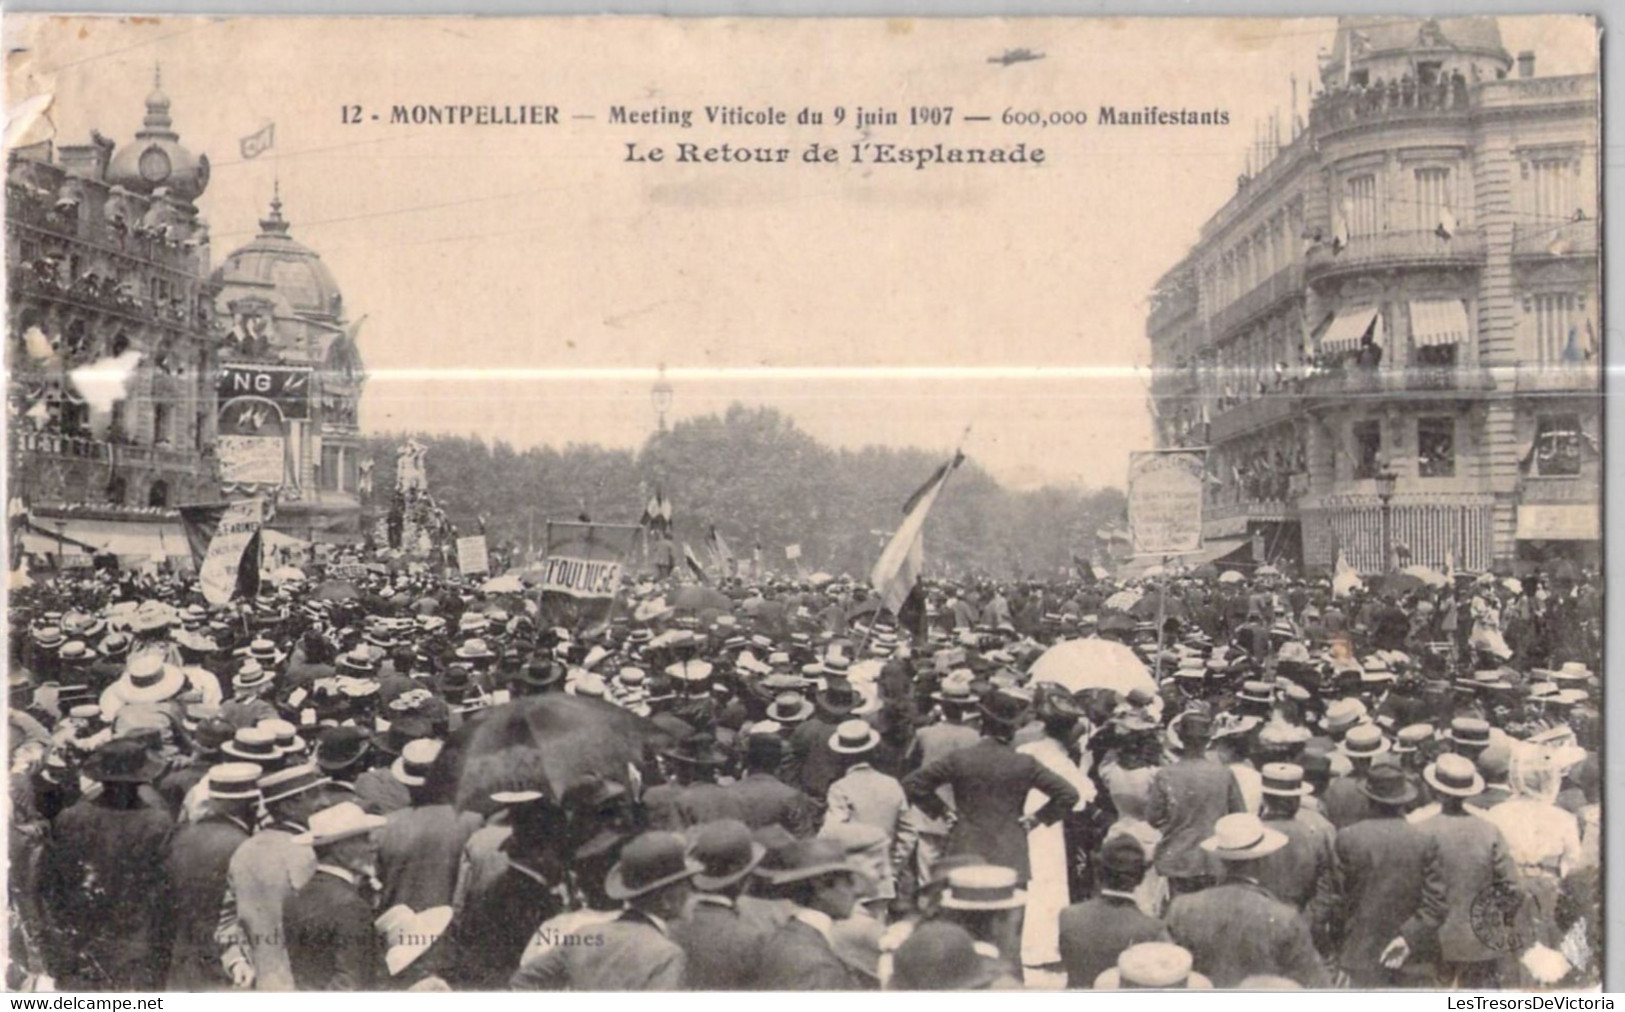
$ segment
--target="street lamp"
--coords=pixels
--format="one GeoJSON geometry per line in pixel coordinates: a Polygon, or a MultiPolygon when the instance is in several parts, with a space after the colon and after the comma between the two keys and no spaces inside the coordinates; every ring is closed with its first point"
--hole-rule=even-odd
{"type": "Polygon", "coordinates": [[[673,387],[666,378],[666,366],[662,363],[659,367],[659,375],[651,390],[651,400],[657,413],[659,430],[663,434],[666,430],[666,414],[672,403],[674,395],[673,387]]]}
{"type": "Polygon", "coordinates": [[[1385,573],[1393,570],[1393,542],[1391,524],[1391,502],[1394,495],[1399,475],[1390,468],[1385,467],[1375,477],[1378,495],[1381,505],[1381,524],[1384,550],[1383,569],[1385,573]]]}

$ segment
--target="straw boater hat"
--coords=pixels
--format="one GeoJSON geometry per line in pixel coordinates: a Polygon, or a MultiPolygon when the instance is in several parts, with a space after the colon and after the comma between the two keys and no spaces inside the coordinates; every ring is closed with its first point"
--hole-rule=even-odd
{"type": "Polygon", "coordinates": [[[1312,787],[1304,781],[1304,770],[1300,765],[1288,763],[1266,763],[1261,770],[1262,784],[1261,791],[1267,795],[1286,797],[1302,797],[1312,793],[1312,787]]]}
{"type": "Polygon", "coordinates": [[[704,870],[702,863],[687,856],[684,838],[675,832],[646,832],[631,841],[622,849],[619,860],[607,875],[604,890],[609,898],[616,900],[632,899],[681,881],[690,879],[704,870]]]}
{"type": "Polygon", "coordinates": [[[245,660],[234,676],[232,684],[234,690],[256,689],[271,684],[274,679],[274,672],[265,668],[257,661],[252,658],[245,660]]]}
{"type": "Polygon", "coordinates": [[[421,786],[425,784],[434,764],[442,750],[442,742],[429,738],[420,738],[407,743],[399,756],[390,767],[391,773],[395,780],[408,787],[421,786]]]}
{"type": "Polygon", "coordinates": [[[157,650],[146,650],[131,656],[119,681],[111,687],[113,694],[125,703],[149,703],[167,701],[182,691],[186,683],[186,676],[180,668],[167,663],[163,653],[157,650]]]}
{"type": "Polygon", "coordinates": [[[1026,905],[1026,893],[1018,887],[1018,878],[1016,870],[998,865],[982,864],[956,868],[948,873],[946,890],[940,902],[942,909],[989,911],[1015,909],[1026,905]]]}
{"type": "Polygon", "coordinates": [[[353,672],[366,676],[372,676],[376,671],[377,665],[370,650],[362,644],[343,654],[337,659],[336,666],[346,671],[353,672]]]}
{"type": "Polygon", "coordinates": [[[766,710],[767,718],[779,724],[792,724],[802,722],[812,715],[814,708],[813,704],[798,693],[792,692],[785,692],[778,695],[766,710]]]}
{"type": "Polygon", "coordinates": [[[235,759],[258,764],[270,763],[280,758],[283,752],[278,748],[276,734],[271,730],[256,726],[237,729],[232,741],[224,744],[221,749],[222,753],[235,759]]]}
{"type": "Polygon", "coordinates": [[[292,842],[299,845],[321,847],[369,833],[385,825],[388,821],[384,817],[367,814],[356,802],[344,801],[310,815],[308,832],[293,837],[292,842]]]}
{"type": "Polygon", "coordinates": [[[1361,724],[1350,729],[1343,739],[1342,748],[1345,754],[1351,758],[1373,758],[1389,751],[1390,744],[1379,727],[1373,724],[1361,724]]]}
{"type": "Polygon", "coordinates": [[[829,739],[829,746],[834,753],[849,755],[855,755],[869,752],[880,743],[880,734],[872,725],[860,718],[841,722],[829,739]]]}
{"type": "Polygon", "coordinates": [[[485,660],[495,656],[484,639],[476,637],[469,639],[456,649],[455,655],[462,660],[485,660]]]}
{"type": "Polygon", "coordinates": [[[1119,955],[1116,966],[1101,973],[1092,983],[1095,990],[1132,989],[1211,989],[1210,979],[1193,971],[1193,956],[1188,950],[1169,942],[1145,942],[1128,947],[1119,955]]]}
{"type": "Polygon", "coordinates": [[[278,648],[274,642],[267,639],[259,638],[254,640],[246,647],[238,650],[237,654],[247,656],[266,666],[277,666],[285,659],[286,654],[278,648]]]}
{"type": "Polygon", "coordinates": [[[1459,797],[1474,797],[1485,790],[1485,781],[1472,761],[1463,756],[1452,753],[1446,753],[1423,769],[1423,778],[1433,789],[1441,793],[1459,797]]]}
{"type": "Polygon", "coordinates": [[[247,762],[231,762],[213,765],[207,773],[207,792],[210,800],[253,800],[259,797],[257,783],[263,773],[262,766],[247,762]]]}
{"type": "Polygon", "coordinates": [[[306,743],[298,734],[298,729],[292,722],[276,718],[267,718],[258,722],[255,726],[272,734],[279,752],[284,756],[305,751],[306,743]]]}
{"type": "Polygon", "coordinates": [[[1202,849],[1223,861],[1244,861],[1262,858],[1279,850],[1290,842],[1286,835],[1265,825],[1257,816],[1249,813],[1235,813],[1221,817],[1215,822],[1213,834],[1199,843],[1202,849]]]}
{"type": "Polygon", "coordinates": [[[89,664],[97,658],[97,652],[81,640],[74,639],[63,643],[58,653],[58,659],[61,664],[68,665],[78,665],[89,664]]]}

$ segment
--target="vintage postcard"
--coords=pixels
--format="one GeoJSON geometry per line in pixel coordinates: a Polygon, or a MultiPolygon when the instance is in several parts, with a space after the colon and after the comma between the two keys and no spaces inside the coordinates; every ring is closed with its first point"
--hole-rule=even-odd
{"type": "Polygon", "coordinates": [[[4,18],[9,760],[6,987],[31,991],[1227,989],[1593,989],[1602,985],[1602,316],[1599,24],[1578,16],[1175,19],[145,18],[15,15],[4,18]]]}

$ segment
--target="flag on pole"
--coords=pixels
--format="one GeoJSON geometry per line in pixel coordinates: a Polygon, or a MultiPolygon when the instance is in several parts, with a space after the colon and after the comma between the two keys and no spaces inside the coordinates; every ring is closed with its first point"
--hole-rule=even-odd
{"type": "Polygon", "coordinates": [[[963,453],[956,451],[953,459],[939,466],[928,481],[910,497],[904,508],[905,519],[893,535],[871,571],[871,583],[881,598],[884,607],[895,614],[899,612],[923,569],[923,523],[948,477],[964,460],[963,453]]]}
{"type": "Polygon", "coordinates": [[[712,525],[710,529],[709,540],[709,546],[716,559],[719,569],[724,577],[729,577],[737,575],[737,562],[725,540],[716,527],[712,525]]]}
{"type": "Polygon", "coordinates": [[[249,160],[274,147],[275,131],[275,125],[273,121],[257,132],[240,140],[240,152],[242,159],[249,160]]]}
{"type": "Polygon", "coordinates": [[[684,541],[683,548],[683,555],[685,563],[691,572],[701,583],[709,585],[711,581],[700,561],[688,543],[684,541]]]}

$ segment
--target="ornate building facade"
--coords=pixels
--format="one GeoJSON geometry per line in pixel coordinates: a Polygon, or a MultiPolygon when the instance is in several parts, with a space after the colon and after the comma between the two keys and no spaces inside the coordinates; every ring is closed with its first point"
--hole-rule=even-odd
{"type": "Polygon", "coordinates": [[[1534,53],[1507,54],[1494,18],[1344,18],[1322,69],[1323,89],[1205,226],[1194,249],[1157,284],[1147,325],[1154,359],[1152,398],[1158,446],[1210,446],[1210,486],[1204,524],[1213,555],[1330,568],[1339,552],[1365,573],[1408,563],[1484,569],[1600,560],[1601,436],[1598,229],[1599,125],[1596,75],[1540,77],[1534,53]]]}
{"type": "Polygon", "coordinates": [[[253,241],[227,255],[211,278],[216,314],[228,324],[221,356],[219,423],[222,478],[230,495],[275,491],[278,500],[274,528],[313,542],[360,543],[362,501],[370,492],[370,462],[360,459],[358,411],[366,373],[355,341],[360,322],[349,323],[338,284],[318,254],[293,238],[277,193],[253,241]]]}
{"type": "Polygon", "coordinates": [[[9,497],[27,502],[34,532],[45,531],[59,548],[133,556],[186,553],[171,508],[178,503],[218,498],[214,448],[219,334],[209,289],[209,231],[195,204],[209,184],[209,160],[183,146],[171,120],[169,99],[156,83],[140,130],[124,145],[93,131],[89,144],[55,147],[47,141],[8,154],[6,236],[10,449],[9,497]],[[117,376],[131,366],[119,397],[117,376]]]}

